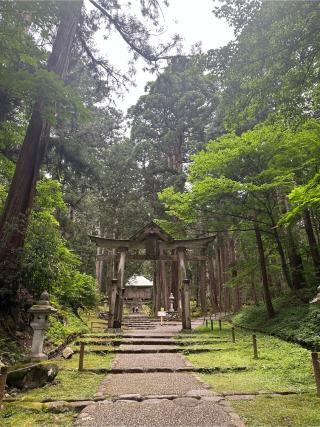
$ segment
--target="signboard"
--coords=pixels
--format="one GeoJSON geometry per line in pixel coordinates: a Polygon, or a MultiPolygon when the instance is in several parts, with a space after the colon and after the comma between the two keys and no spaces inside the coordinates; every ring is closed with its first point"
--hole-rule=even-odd
{"type": "Polygon", "coordinates": [[[163,318],[166,317],[167,314],[166,311],[158,311],[157,314],[159,318],[160,316],[160,325],[163,326],[163,318]]]}
{"type": "Polygon", "coordinates": [[[157,316],[160,317],[165,317],[167,315],[166,311],[158,311],[157,316]]]}

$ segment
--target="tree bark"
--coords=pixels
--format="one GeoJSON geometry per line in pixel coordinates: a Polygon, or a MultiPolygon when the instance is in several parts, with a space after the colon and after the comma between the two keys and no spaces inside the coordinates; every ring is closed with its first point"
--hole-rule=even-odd
{"type": "MultiPolygon", "coordinates": [[[[25,236],[28,217],[33,204],[37,181],[39,178],[39,173],[45,152],[49,136],[50,129],[50,125],[44,117],[45,108],[46,106],[39,95],[38,101],[34,105],[31,117],[23,144],[21,148],[13,179],[9,190],[0,224],[0,235],[6,239],[6,246],[11,250],[23,247],[25,236]],[[5,234],[5,226],[9,224],[15,226],[5,234]]],[[[80,15],[82,5],[82,1],[67,2],[57,33],[53,46],[52,52],[49,58],[47,66],[48,71],[53,72],[62,79],[64,78],[68,68],[71,50],[80,15]]]]}
{"type": "MultiPolygon", "coordinates": [[[[24,243],[29,215],[32,208],[40,169],[46,149],[50,131],[50,125],[44,116],[46,106],[39,93],[39,98],[35,103],[30,120],[16,166],[14,175],[12,180],[2,216],[0,220],[0,239],[1,243],[0,252],[0,287],[5,296],[4,300],[12,307],[17,307],[18,293],[21,283],[19,279],[19,273],[20,257],[24,243]]],[[[71,50],[80,16],[82,1],[65,2],[62,16],[47,66],[47,70],[56,74],[63,80],[68,68],[71,50]]]]}
{"type": "Polygon", "coordinates": [[[292,289],[293,287],[292,281],[288,264],[286,258],[282,243],[278,232],[275,228],[273,228],[273,232],[275,240],[277,245],[277,249],[280,256],[281,263],[282,269],[283,274],[287,283],[288,287],[292,289]]]}
{"type": "Polygon", "coordinates": [[[264,293],[266,307],[269,318],[274,317],[275,313],[272,303],[269,287],[267,270],[264,251],[261,233],[258,223],[255,220],[254,225],[255,233],[259,258],[261,272],[262,282],[264,293]]]}
{"type": "MultiPolygon", "coordinates": [[[[202,314],[206,314],[207,307],[206,306],[206,261],[200,261],[198,265],[199,275],[198,274],[199,278],[198,284],[199,288],[200,304],[202,314]]],[[[205,255],[207,250],[206,248],[202,248],[200,252],[200,255],[204,256],[205,255]]]]}
{"type": "Polygon", "coordinates": [[[217,288],[217,284],[215,270],[214,260],[213,256],[208,259],[208,273],[209,281],[210,299],[211,305],[214,312],[218,311],[218,303],[217,288]]]}
{"type": "Polygon", "coordinates": [[[304,273],[304,269],[301,255],[297,249],[295,239],[292,230],[289,228],[287,231],[288,253],[290,268],[291,269],[292,285],[294,289],[300,289],[306,286],[306,282],[304,273]]]}
{"type": "Polygon", "coordinates": [[[318,282],[320,279],[320,255],[319,250],[314,232],[311,219],[309,210],[305,210],[303,215],[304,219],[305,230],[307,235],[310,251],[314,267],[315,275],[316,275],[318,282]]]}

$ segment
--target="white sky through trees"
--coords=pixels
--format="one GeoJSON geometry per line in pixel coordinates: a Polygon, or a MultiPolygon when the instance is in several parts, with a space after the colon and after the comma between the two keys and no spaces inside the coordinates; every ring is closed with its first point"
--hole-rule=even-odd
{"type": "MultiPolygon", "coordinates": [[[[212,0],[170,0],[169,7],[162,7],[163,19],[160,21],[165,30],[159,36],[153,37],[153,43],[156,47],[158,43],[168,41],[175,34],[179,34],[183,39],[183,53],[189,54],[191,49],[196,43],[201,42],[201,48],[203,52],[226,45],[233,37],[233,32],[225,20],[216,18],[212,12],[215,2],[212,0]]],[[[114,32],[106,42],[103,38],[103,34],[97,35],[97,46],[102,56],[106,56],[111,59],[113,64],[124,73],[128,68],[128,62],[131,57],[125,44],[118,34],[114,32]]],[[[135,87],[130,87],[128,92],[124,93],[123,98],[116,99],[117,107],[125,112],[131,105],[135,104],[139,97],[144,94],[144,87],[148,81],[155,80],[156,74],[151,74],[143,70],[145,66],[144,61],[140,59],[136,64],[135,87]]],[[[135,13],[139,16],[139,1],[133,2],[131,13],[135,13]]]]}

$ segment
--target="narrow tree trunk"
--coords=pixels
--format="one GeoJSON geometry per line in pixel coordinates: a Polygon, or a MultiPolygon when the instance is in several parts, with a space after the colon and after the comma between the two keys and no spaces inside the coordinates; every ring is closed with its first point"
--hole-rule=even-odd
{"type": "Polygon", "coordinates": [[[211,305],[215,313],[217,311],[218,307],[217,285],[215,270],[214,262],[214,258],[210,257],[208,260],[208,273],[209,281],[210,299],[211,305]]]}
{"type": "Polygon", "coordinates": [[[266,306],[268,315],[270,318],[274,317],[275,313],[272,303],[269,287],[267,270],[264,251],[261,233],[258,223],[255,220],[254,225],[256,239],[260,265],[262,281],[266,306]]]}
{"type": "Polygon", "coordinates": [[[305,229],[309,243],[310,251],[314,267],[314,269],[318,282],[320,279],[320,255],[319,250],[313,229],[312,223],[309,210],[305,210],[304,213],[304,221],[305,229]]]}
{"type": "Polygon", "coordinates": [[[219,311],[222,312],[223,306],[222,284],[223,282],[222,274],[221,261],[221,249],[219,245],[217,248],[217,261],[218,279],[218,286],[219,304],[219,311]]]}
{"type": "Polygon", "coordinates": [[[287,283],[288,287],[292,289],[293,287],[292,281],[288,264],[286,258],[282,243],[277,229],[275,228],[275,224],[273,224],[273,232],[277,247],[278,252],[280,256],[282,271],[285,279],[287,283]]]}
{"type": "MultiPolygon", "coordinates": [[[[293,233],[292,227],[289,226],[286,230],[287,250],[290,268],[291,275],[292,289],[294,290],[298,290],[305,287],[306,283],[303,264],[301,255],[298,250],[296,243],[296,239],[293,233]]],[[[289,210],[288,204],[288,200],[286,196],[283,196],[280,202],[282,207],[282,212],[285,213],[289,210]]]]}
{"type": "Polygon", "coordinates": [[[297,249],[296,245],[295,238],[291,229],[289,228],[287,231],[288,253],[290,268],[291,269],[292,285],[294,289],[300,289],[306,286],[306,282],[304,273],[304,269],[301,255],[297,249]]]}
{"type": "Polygon", "coordinates": [[[254,277],[253,277],[251,281],[251,285],[252,295],[254,302],[256,306],[259,306],[259,301],[257,295],[256,287],[254,277]]]}
{"type": "MultiPolygon", "coordinates": [[[[198,265],[199,275],[199,282],[198,282],[200,298],[200,305],[202,314],[205,314],[207,309],[206,304],[206,261],[200,261],[198,265]]],[[[206,248],[202,248],[204,249],[201,249],[200,253],[203,257],[206,253],[206,248]]]]}

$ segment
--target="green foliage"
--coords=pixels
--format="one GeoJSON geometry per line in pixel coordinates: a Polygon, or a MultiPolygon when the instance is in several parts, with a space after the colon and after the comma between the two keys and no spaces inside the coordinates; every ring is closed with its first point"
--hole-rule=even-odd
{"type": "Polygon", "coordinates": [[[46,338],[52,345],[57,346],[62,344],[69,335],[77,333],[88,333],[89,329],[86,323],[77,316],[70,310],[63,309],[58,306],[58,315],[52,316],[54,315],[49,316],[50,325],[46,333],[46,338]]]}
{"type": "MultiPolygon", "coordinates": [[[[220,17],[224,17],[236,27],[238,31],[237,40],[230,45],[231,55],[218,55],[218,63],[223,69],[222,83],[223,87],[222,100],[219,107],[219,115],[228,128],[243,130],[265,119],[269,112],[280,112],[287,119],[295,121],[307,116],[312,116],[312,112],[319,109],[319,86],[317,66],[319,55],[318,49],[319,41],[319,35],[317,30],[319,19],[319,10],[316,3],[311,1],[291,1],[289,9],[287,2],[271,1],[237,1],[224,2],[215,9],[220,17]]],[[[213,66],[217,66],[216,60],[213,66]]]]}
{"type": "Polygon", "coordinates": [[[38,189],[38,194],[35,201],[35,207],[32,213],[27,235],[24,254],[23,253],[22,274],[24,284],[31,294],[37,297],[45,290],[52,293],[60,304],[71,309],[75,313],[81,308],[93,308],[97,302],[96,283],[92,276],[79,272],[80,260],[78,256],[68,248],[59,228],[59,223],[54,215],[57,210],[63,212],[66,208],[62,195],[61,186],[58,182],[51,179],[46,179],[39,182],[38,189]]]}
{"type": "Polygon", "coordinates": [[[2,363],[8,365],[12,365],[17,364],[23,361],[25,356],[23,349],[21,345],[18,341],[15,341],[0,332],[0,365],[2,363]]]}
{"type": "Polygon", "coordinates": [[[298,343],[308,348],[313,349],[320,350],[320,312],[319,308],[309,304],[302,304],[294,298],[287,295],[274,300],[274,305],[277,312],[276,316],[272,319],[268,319],[264,306],[250,306],[244,307],[240,313],[233,317],[233,324],[272,334],[286,340],[298,343]]]}

